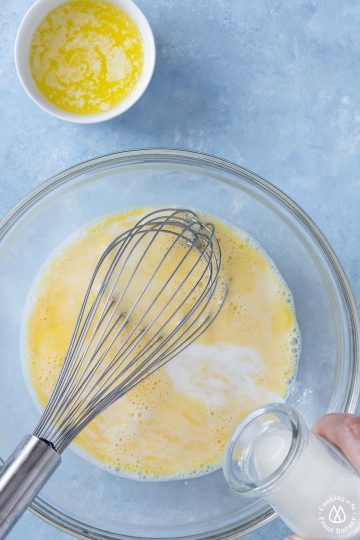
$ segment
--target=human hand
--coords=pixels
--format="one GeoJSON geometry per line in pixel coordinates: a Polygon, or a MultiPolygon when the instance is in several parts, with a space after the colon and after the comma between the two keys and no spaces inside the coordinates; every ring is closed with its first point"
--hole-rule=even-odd
{"type": "MultiPolygon", "coordinates": [[[[360,416],[345,414],[332,413],[322,416],[315,424],[312,429],[312,432],[326,439],[339,448],[347,459],[360,474],[360,416]]],[[[284,540],[303,540],[295,535],[289,537],[284,540]]]]}

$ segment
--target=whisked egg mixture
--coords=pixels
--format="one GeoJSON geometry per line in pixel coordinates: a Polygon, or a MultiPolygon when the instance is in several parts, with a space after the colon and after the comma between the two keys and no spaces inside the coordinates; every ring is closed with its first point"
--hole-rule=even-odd
{"type": "MultiPolygon", "coordinates": [[[[205,473],[219,467],[227,440],[237,423],[254,408],[271,401],[282,401],[288,392],[295,372],[300,348],[300,340],[291,293],[274,264],[258,244],[246,233],[207,216],[215,225],[223,256],[222,278],[228,285],[228,297],[218,318],[201,338],[162,369],[122,398],[99,416],[76,438],[74,445],[85,457],[115,473],[145,480],[183,478],[205,473]]],[[[41,270],[30,292],[24,319],[23,360],[27,382],[36,401],[42,408],[46,405],[64,358],[83,297],[96,263],[104,249],[111,241],[147,213],[150,209],[135,209],[116,215],[110,215],[84,228],[58,249],[41,270]]]]}

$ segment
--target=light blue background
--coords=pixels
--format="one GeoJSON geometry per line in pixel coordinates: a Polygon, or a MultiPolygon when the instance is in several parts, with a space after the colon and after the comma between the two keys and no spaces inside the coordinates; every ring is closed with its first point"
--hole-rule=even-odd
{"type": "MultiPolygon", "coordinates": [[[[107,123],[91,126],[71,125],[47,116],[30,101],[19,84],[14,68],[13,49],[16,32],[22,16],[31,4],[30,0],[2,0],[0,22],[0,138],[1,160],[0,185],[0,216],[4,214],[40,182],[69,166],[96,156],[131,148],[157,146],[187,148],[215,154],[237,162],[267,178],[294,198],[314,219],[335,249],[347,273],[358,302],[360,298],[359,232],[360,182],[360,0],[138,0],[139,5],[148,18],[155,34],[158,57],[154,77],[146,94],[136,106],[122,117],[107,123]]],[[[28,513],[8,537],[12,540],[64,540],[68,537],[28,513]]],[[[286,528],[277,520],[261,530],[246,537],[250,540],[282,540],[287,534],[286,528]]]]}

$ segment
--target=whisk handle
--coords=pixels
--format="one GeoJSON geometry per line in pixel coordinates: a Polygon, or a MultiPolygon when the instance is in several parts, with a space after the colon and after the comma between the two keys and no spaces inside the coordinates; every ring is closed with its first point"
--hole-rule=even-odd
{"type": "Polygon", "coordinates": [[[61,460],[60,454],[58,454],[48,442],[31,435],[24,438],[0,470],[0,539],[4,539],[38,493],[59,464],[61,460]]]}

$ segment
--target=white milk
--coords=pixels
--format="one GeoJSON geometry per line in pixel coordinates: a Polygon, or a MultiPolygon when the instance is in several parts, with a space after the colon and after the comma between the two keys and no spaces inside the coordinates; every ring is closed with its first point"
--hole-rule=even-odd
{"type": "Polygon", "coordinates": [[[255,469],[260,480],[268,477],[280,467],[284,461],[290,449],[292,438],[292,434],[289,429],[281,425],[278,426],[270,427],[265,434],[254,441],[254,457],[253,455],[255,469]]]}
{"type": "MultiPolygon", "coordinates": [[[[298,435],[290,422],[286,423],[282,417],[277,414],[279,409],[286,413],[289,408],[280,404],[266,407],[254,420],[254,412],[250,422],[245,419],[236,431],[227,449],[227,453],[232,452],[232,457],[226,456],[224,464],[224,472],[231,486],[243,495],[252,496],[260,495],[272,506],[287,525],[298,535],[304,538],[313,540],[348,539],[360,539],[360,476],[348,463],[342,455],[324,440],[309,432],[300,417],[300,431],[298,435]],[[267,421],[261,423],[261,417],[267,415],[267,421]]],[[[292,414],[298,414],[292,409],[292,414]]]]}
{"type": "Polygon", "coordinates": [[[178,356],[174,361],[167,364],[166,369],[175,389],[192,397],[200,399],[210,408],[226,407],[230,401],[236,400],[251,403],[265,403],[282,400],[281,396],[274,394],[262,386],[256,383],[256,376],[267,377],[267,366],[259,352],[253,347],[228,344],[209,345],[193,343],[187,350],[185,354],[178,356]]]}

